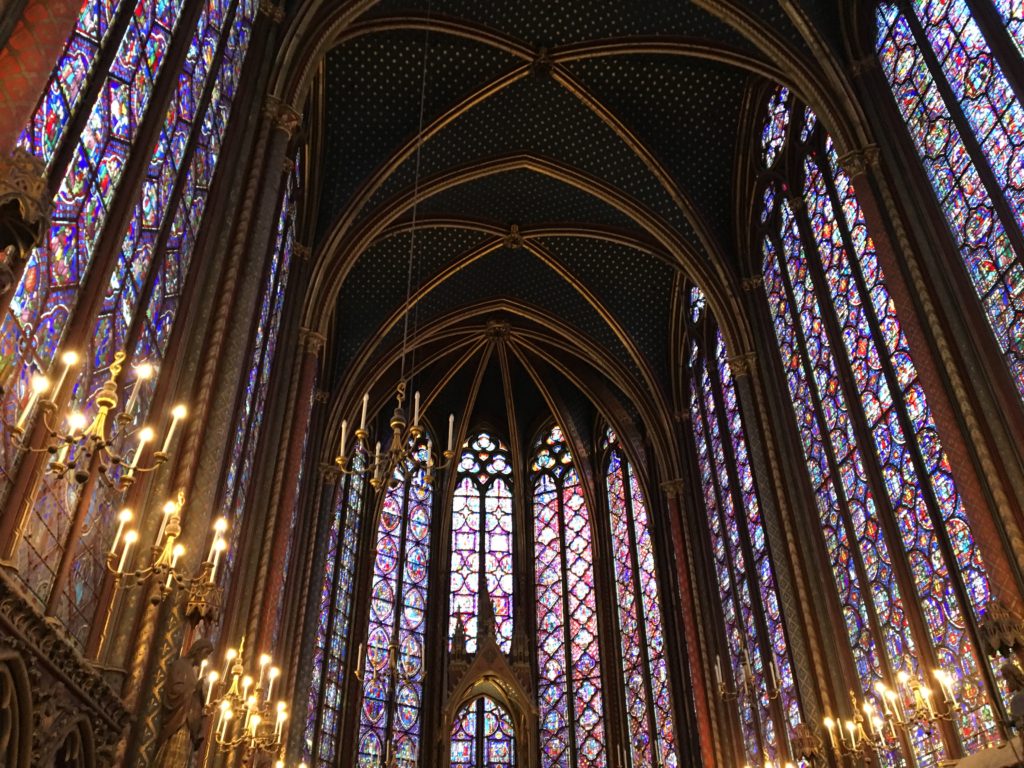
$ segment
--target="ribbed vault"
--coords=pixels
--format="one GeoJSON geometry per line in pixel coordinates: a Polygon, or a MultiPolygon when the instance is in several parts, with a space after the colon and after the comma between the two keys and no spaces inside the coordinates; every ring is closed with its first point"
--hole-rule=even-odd
{"type": "MultiPolygon", "coordinates": [[[[797,0],[544,3],[480,3],[464,0],[386,0],[300,6],[291,26],[274,89],[297,106],[305,98],[312,149],[309,165],[316,221],[308,234],[316,253],[304,322],[329,337],[324,383],[335,395],[334,418],[350,417],[368,385],[379,408],[386,406],[403,371],[399,361],[407,311],[414,350],[404,374],[422,392],[433,388],[431,417],[444,407],[463,414],[476,360],[501,347],[508,373],[534,382],[534,401],[567,411],[580,404],[621,420],[620,433],[666,457],[676,456],[682,292],[692,283],[702,287],[736,355],[752,348],[739,288],[749,264],[749,196],[758,120],[755,106],[778,81],[792,86],[829,122],[839,147],[859,143],[860,121],[844,97],[846,87],[832,60],[840,39],[837,14],[803,7],[797,0]],[[558,397],[540,387],[547,376],[565,387],[558,397]],[[413,287],[412,302],[405,304],[407,279],[413,287]],[[487,334],[507,326],[499,342],[487,334]]],[[[676,477],[679,465],[672,458],[660,471],[676,477]]]]}

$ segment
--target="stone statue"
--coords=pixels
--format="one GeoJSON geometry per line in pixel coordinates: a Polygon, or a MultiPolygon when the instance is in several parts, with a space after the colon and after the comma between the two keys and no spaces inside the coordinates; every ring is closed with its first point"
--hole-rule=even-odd
{"type": "Polygon", "coordinates": [[[192,644],[187,653],[176,660],[170,667],[164,689],[163,714],[163,723],[158,739],[158,750],[155,764],[156,768],[192,768],[192,758],[199,755],[203,739],[204,725],[202,681],[199,672],[202,662],[212,653],[213,647],[209,640],[202,638],[192,644]]]}

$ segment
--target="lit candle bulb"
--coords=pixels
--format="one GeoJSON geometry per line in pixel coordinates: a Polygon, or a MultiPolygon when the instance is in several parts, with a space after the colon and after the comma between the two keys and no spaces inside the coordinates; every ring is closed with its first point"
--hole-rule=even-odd
{"type": "Polygon", "coordinates": [[[141,389],[143,382],[151,378],[154,373],[154,368],[149,362],[144,362],[134,367],[135,375],[135,381],[130,393],[128,401],[125,407],[125,413],[131,415],[135,408],[141,389]]]}
{"type": "Polygon", "coordinates": [[[217,547],[217,541],[227,529],[228,525],[226,518],[220,516],[215,522],[213,526],[214,535],[209,553],[207,559],[208,562],[213,560],[217,547]]]}
{"type": "Polygon", "coordinates": [[[838,745],[836,740],[835,727],[835,723],[830,716],[826,716],[823,720],[823,723],[829,735],[831,746],[832,744],[833,749],[838,749],[838,745]]]}
{"type": "Polygon", "coordinates": [[[40,375],[34,375],[30,382],[31,393],[28,401],[25,407],[22,411],[16,423],[16,429],[23,432],[29,416],[33,410],[41,395],[50,390],[50,382],[47,377],[40,375]]]}
{"type": "Polygon", "coordinates": [[[715,674],[716,686],[720,689],[722,686],[722,678],[720,656],[716,653],[715,670],[715,674]]]}
{"type": "Polygon", "coordinates": [[[145,445],[152,441],[155,437],[155,433],[149,426],[142,428],[139,432],[139,441],[128,467],[127,476],[131,477],[138,465],[144,452],[145,445]]]}
{"type": "Polygon", "coordinates": [[[237,650],[233,648],[229,648],[225,654],[225,670],[223,676],[226,680],[228,677],[231,669],[232,663],[237,656],[237,650]]]}
{"type": "Polygon", "coordinates": [[[210,582],[214,581],[220,555],[220,553],[227,549],[227,544],[225,540],[221,538],[216,538],[213,547],[213,555],[212,566],[210,574],[210,582]]]}
{"type": "Polygon", "coordinates": [[[414,394],[414,405],[413,420],[412,425],[415,427],[419,425],[420,401],[420,392],[416,391],[414,394]]]}
{"type": "Polygon", "coordinates": [[[269,669],[268,678],[267,699],[271,698],[274,682],[280,675],[280,668],[274,666],[269,669]]]}
{"type": "MultiPolygon", "coordinates": [[[[170,568],[173,570],[177,565],[179,558],[184,554],[185,548],[182,544],[177,544],[173,549],[170,564],[170,568]]],[[[173,578],[173,573],[168,573],[167,579],[165,585],[167,589],[171,589],[173,578]]]]}
{"type": "Polygon", "coordinates": [[[341,433],[339,445],[339,450],[338,454],[339,458],[343,458],[345,454],[347,439],[347,430],[348,424],[346,420],[342,420],[341,427],[341,433]]]}
{"type": "Polygon", "coordinates": [[[369,393],[367,392],[364,396],[362,402],[360,425],[360,431],[365,431],[366,427],[367,416],[369,400],[369,393]]]}
{"type": "Polygon", "coordinates": [[[187,410],[184,405],[179,404],[173,408],[171,413],[172,418],[161,452],[166,454],[169,450],[172,441],[177,427],[180,421],[184,419],[187,413],[187,410]]]}
{"type": "Polygon", "coordinates": [[[248,696],[248,690],[252,685],[253,681],[251,676],[246,675],[242,679],[242,685],[243,691],[242,698],[247,700],[248,696]]]}
{"type": "Polygon", "coordinates": [[[255,738],[257,733],[258,728],[262,721],[262,718],[257,714],[253,714],[249,719],[249,727],[253,738],[255,738]]]}
{"type": "Polygon", "coordinates": [[[223,710],[222,715],[223,724],[221,736],[222,740],[226,739],[231,720],[233,717],[233,712],[230,707],[223,710]]]}
{"type": "Polygon", "coordinates": [[[56,385],[53,390],[55,394],[59,393],[69,373],[71,368],[78,364],[79,360],[79,355],[75,352],[70,350],[63,353],[61,357],[61,361],[64,366],[59,377],[56,385]]]}
{"type": "Polygon", "coordinates": [[[118,522],[118,526],[110,552],[110,554],[114,554],[118,544],[121,539],[125,527],[133,518],[133,514],[131,510],[127,508],[123,508],[118,514],[117,518],[118,522]]]}
{"type": "Polygon", "coordinates": [[[129,552],[132,546],[138,539],[138,531],[130,530],[123,535],[124,546],[117,570],[119,574],[123,572],[128,559],[129,552]]]}
{"type": "Polygon", "coordinates": [[[216,670],[211,670],[208,675],[207,678],[208,683],[207,692],[205,703],[208,707],[210,705],[214,688],[216,683],[219,679],[219,675],[216,670]]]}
{"type": "Polygon", "coordinates": [[[453,450],[454,416],[454,414],[449,414],[448,428],[447,451],[450,452],[453,450]]]}
{"type": "Polygon", "coordinates": [[[856,731],[856,724],[852,721],[847,721],[846,726],[850,736],[850,742],[852,750],[856,750],[857,746],[856,731]]]}
{"type": "Polygon", "coordinates": [[[163,516],[161,522],[156,538],[156,545],[159,546],[163,538],[166,527],[171,516],[177,512],[178,510],[177,504],[173,501],[167,501],[164,505],[162,509],[163,516]]]}

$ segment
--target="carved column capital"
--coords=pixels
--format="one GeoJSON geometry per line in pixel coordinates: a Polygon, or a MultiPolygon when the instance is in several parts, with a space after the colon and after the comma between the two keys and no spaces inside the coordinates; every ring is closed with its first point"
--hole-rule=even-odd
{"type": "Polygon", "coordinates": [[[753,276],[746,277],[741,280],[741,289],[745,292],[750,293],[763,288],[763,275],[755,275],[753,276]]]}
{"type": "Polygon", "coordinates": [[[271,0],[260,0],[258,8],[259,14],[264,15],[274,23],[278,24],[282,22],[285,16],[285,11],[283,6],[275,3],[271,0]]]}
{"type": "Polygon", "coordinates": [[[876,168],[879,160],[879,149],[877,145],[871,144],[859,149],[852,150],[839,157],[839,165],[852,179],[865,174],[870,169],[876,168]]]}
{"type": "Polygon", "coordinates": [[[516,250],[523,247],[524,241],[518,224],[511,224],[509,231],[505,236],[503,242],[505,248],[512,250],[516,250]]]}
{"type": "Polygon", "coordinates": [[[680,478],[676,478],[661,483],[661,487],[668,497],[672,499],[679,500],[682,498],[686,485],[684,480],[680,478]]]}
{"type": "Polygon", "coordinates": [[[311,254],[311,248],[308,246],[294,241],[292,248],[293,256],[305,262],[308,261],[311,254]]]}
{"type": "Polygon", "coordinates": [[[728,362],[733,374],[734,378],[739,378],[749,376],[752,372],[755,363],[756,357],[755,353],[751,351],[728,358],[728,362]]]}
{"type": "Polygon", "coordinates": [[[266,99],[263,112],[265,117],[269,119],[274,127],[285,133],[289,138],[294,135],[301,123],[302,115],[290,104],[270,93],[266,99]]]}
{"type": "Polygon", "coordinates": [[[314,403],[321,405],[328,403],[330,394],[327,390],[317,389],[313,395],[314,403]]]}
{"type": "Polygon", "coordinates": [[[326,337],[317,331],[307,328],[299,328],[299,341],[300,347],[315,356],[318,356],[322,350],[326,341],[326,337]]]}

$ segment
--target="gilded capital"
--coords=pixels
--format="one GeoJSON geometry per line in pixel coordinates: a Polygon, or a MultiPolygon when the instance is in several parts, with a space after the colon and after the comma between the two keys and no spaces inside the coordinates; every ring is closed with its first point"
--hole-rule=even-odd
{"type": "Polygon", "coordinates": [[[325,336],[317,331],[307,328],[300,328],[299,333],[299,342],[300,346],[312,355],[319,355],[323,348],[326,341],[325,336]]]}
{"type": "Polygon", "coordinates": [[[728,358],[729,365],[734,377],[737,378],[748,376],[751,374],[755,361],[756,357],[754,352],[748,352],[728,358]]]}
{"type": "Polygon", "coordinates": [[[877,145],[871,144],[863,148],[851,151],[838,158],[840,167],[853,179],[864,174],[871,168],[876,168],[879,160],[879,149],[877,145]]]}
{"type": "Polygon", "coordinates": [[[260,0],[258,8],[258,12],[270,19],[273,23],[278,24],[283,21],[285,14],[284,7],[275,3],[270,0],[260,0]]]}
{"type": "Polygon", "coordinates": [[[290,138],[298,128],[301,123],[302,116],[293,106],[271,93],[266,99],[264,107],[264,114],[272,123],[274,127],[282,131],[290,138]]]}
{"type": "Polygon", "coordinates": [[[761,289],[763,286],[763,275],[756,275],[748,277],[742,279],[741,283],[741,287],[744,292],[752,292],[761,289]]]}
{"type": "Polygon", "coordinates": [[[309,246],[296,242],[292,246],[293,255],[303,261],[308,261],[311,253],[311,249],[309,246]]]}
{"type": "Polygon", "coordinates": [[[685,481],[680,478],[676,478],[661,483],[661,487],[668,497],[677,500],[681,499],[686,487],[685,481]]]}

